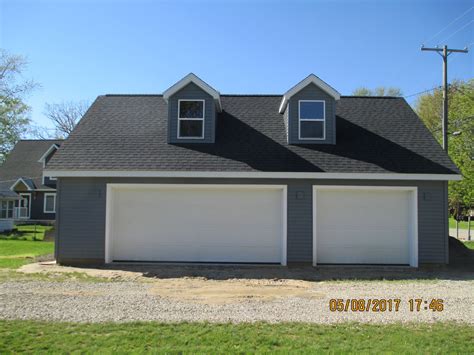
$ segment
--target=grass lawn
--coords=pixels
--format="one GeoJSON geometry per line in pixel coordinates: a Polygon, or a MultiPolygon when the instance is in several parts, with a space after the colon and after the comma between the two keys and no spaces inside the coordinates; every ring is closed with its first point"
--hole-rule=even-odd
{"type": "Polygon", "coordinates": [[[315,325],[300,323],[267,324],[269,323],[239,324],[180,323],[176,324],[150,323],[116,323],[94,324],[22,321],[0,321],[0,353],[20,352],[71,353],[152,353],[214,353],[293,352],[341,352],[442,353],[471,353],[474,340],[474,329],[472,325],[448,323],[396,325],[367,325],[348,323],[337,325],[315,325]]]}
{"type": "Polygon", "coordinates": [[[45,232],[52,229],[54,227],[50,226],[36,225],[19,225],[15,227],[19,233],[0,234],[0,239],[30,240],[43,240],[45,232]]]}
{"type": "Polygon", "coordinates": [[[470,249],[474,249],[474,241],[465,241],[463,242],[466,247],[470,249]]]}
{"type": "MultiPolygon", "coordinates": [[[[468,222],[466,221],[460,221],[459,224],[459,228],[462,229],[468,229],[468,222]]],[[[450,219],[449,217],[449,228],[456,228],[456,223],[455,219],[451,217],[450,219]]],[[[472,221],[471,222],[471,230],[473,230],[474,228],[474,220],[472,221]]]]}
{"type": "Polygon", "coordinates": [[[14,269],[31,262],[34,257],[42,255],[51,254],[54,252],[54,242],[33,241],[17,240],[8,240],[0,239],[0,268],[7,268],[14,269]]]}

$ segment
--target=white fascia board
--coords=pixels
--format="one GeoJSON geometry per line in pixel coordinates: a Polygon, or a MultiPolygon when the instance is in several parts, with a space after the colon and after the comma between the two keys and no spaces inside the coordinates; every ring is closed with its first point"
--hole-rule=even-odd
{"type": "Polygon", "coordinates": [[[220,113],[222,110],[220,99],[220,93],[205,82],[194,74],[190,73],[183,78],[179,81],[163,92],[163,97],[166,102],[169,98],[171,96],[183,88],[191,82],[195,84],[210,95],[212,96],[216,104],[217,109],[220,113]]]}
{"type": "Polygon", "coordinates": [[[314,84],[331,96],[336,100],[340,100],[340,93],[333,88],[315,75],[311,74],[293,87],[284,94],[279,108],[279,113],[284,113],[289,99],[298,92],[310,84],[314,84]]]}
{"type": "Polygon", "coordinates": [[[32,191],[32,190],[29,185],[25,182],[23,178],[19,177],[21,178],[18,178],[15,182],[9,189],[13,191],[17,184],[20,183],[20,182],[24,184],[28,191],[32,191]]]}
{"type": "Polygon", "coordinates": [[[38,161],[38,162],[42,162],[50,155],[54,148],[55,149],[57,150],[60,147],[56,144],[52,144],[48,149],[41,157],[38,161]]]}
{"type": "Polygon", "coordinates": [[[152,178],[156,177],[171,178],[265,178],[288,179],[343,179],[366,180],[422,180],[455,181],[463,179],[461,175],[451,174],[413,174],[391,173],[324,173],[318,172],[314,173],[308,172],[239,172],[185,171],[139,171],[97,170],[45,170],[46,175],[56,177],[127,177],[152,178]]]}

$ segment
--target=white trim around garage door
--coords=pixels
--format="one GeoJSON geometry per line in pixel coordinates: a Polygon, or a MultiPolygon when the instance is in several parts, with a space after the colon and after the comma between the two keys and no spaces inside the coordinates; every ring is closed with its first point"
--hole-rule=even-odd
{"type": "Polygon", "coordinates": [[[411,192],[412,215],[411,219],[410,244],[410,266],[414,267],[418,267],[418,191],[417,187],[397,186],[352,186],[330,185],[313,185],[313,209],[312,213],[313,233],[313,266],[317,266],[317,220],[316,216],[317,206],[317,190],[332,190],[336,191],[347,190],[357,190],[404,191],[411,192]]]}
{"type": "Polygon", "coordinates": [[[281,213],[282,223],[281,259],[281,265],[286,266],[287,264],[287,185],[262,185],[230,184],[122,184],[115,183],[111,184],[107,184],[106,209],[106,220],[105,243],[105,263],[112,263],[111,242],[111,234],[112,212],[110,207],[113,206],[113,190],[123,188],[137,188],[146,189],[150,187],[168,189],[180,188],[187,189],[212,188],[219,189],[225,188],[232,189],[240,189],[244,188],[249,189],[270,189],[281,190],[282,196],[282,209],[281,213]]]}

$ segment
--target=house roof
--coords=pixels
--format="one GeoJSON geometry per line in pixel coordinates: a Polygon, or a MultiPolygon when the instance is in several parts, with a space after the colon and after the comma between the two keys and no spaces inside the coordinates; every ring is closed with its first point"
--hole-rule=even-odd
{"type": "Polygon", "coordinates": [[[8,191],[13,184],[22,178],[30,189],[49,189],[49,187],[42,185],[43,163],[38,161],[43,155],[53,144],[60,145],[63,140],[20,140],[15,146],[8,156],[5,162],[0,167],[0,191],[8,191]]]}
{"type": "Polygon", "coordinates": [[[167,144],[167,104],[161,95],[107,95],[98,97],[87,113],[48,164],[50,170],[138,171],[231,172],[296,172],[438,174],[460,174],[456,167],[404,99],[385,97],[342,97],[336,104],[337,144],[310,144],[288,145],[283,115],[278,112],[282,95],[221,95],[223,112],[217,114],[216,142],[212,144],[167,144]]]}

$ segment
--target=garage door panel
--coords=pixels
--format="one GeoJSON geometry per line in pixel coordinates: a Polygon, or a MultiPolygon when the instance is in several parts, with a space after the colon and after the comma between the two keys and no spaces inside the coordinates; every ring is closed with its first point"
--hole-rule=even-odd
{"type": "Polygon", "coordinates": [[[368,247],[372,244],[377,245],[379,240],[383,240],[383,245],[387,247],[387,248],[400,246],[403,247],[408,247],[407,238],[399,238],[407,233],[406,229],[376,230],[370,230],[360,233],[355,234],[353,229],[320,229],[321,234],[323,237],[320,241],[322,245],[343,245],[354,246],[363,245],[368,247]],[[324,238],[324,236],[328,236],[328,238],[324,238]]]}
{"type": "Polygon", "coordinates": [[[411,192],[407,190],[377,189],[363,188],[325,189],[315,190],[316,211],[315,216],[316,248],[316,261],[320,264],[410,264],[410,241],[412,229],[412,208],[411,192]]]}
{"type": "Polygon", "coordinates": [[[392,254],[385,255],[384,248],[372,248],[368,249],[364,247],[346,247],[326,248],[324,254],[320,255],[318,253],[318,263],[325,264],[408,264],[409,262],[408,258],[402,260],[397,256],[404,250],[394,250],[392,254]],[[342,260],[341,255],[346,255],[342,260]]]}
{"type": "Polygon", "coordinates": [[[325,207],[318,210],[322,223],[332,225],[340,225],[342,216],[346,225],[356,225],[360,224],[361,219],[364,219],[364,224],[369,227],[377,227],[381,225],[387,226],[398,225],[409,218],[409,211],[405,208],[400,210],[399,205],[407,206],[409,202],[409,198],[408,193],[392,192],[376,192],[364,190],[358,191],[320,191],[317,193],[318,205],[325,207]],[[370,218],[371,216],[367,211],[373,211],[372,216],[376,218],[370,218]],[[376,213],[382,211],[384,213],[376,213]]]}
{"type": "Polygon", "coordinates": [[[230,188],[189,187],[177,188],[151,186],[146,188],[116,188],[113,197],[111,238],[112,242],[112,256],[113,260],[207,262],[254,262],[279,263],[282,259],[283,222],[282,217],[282,189],[230,188]]]}

